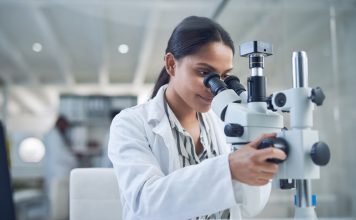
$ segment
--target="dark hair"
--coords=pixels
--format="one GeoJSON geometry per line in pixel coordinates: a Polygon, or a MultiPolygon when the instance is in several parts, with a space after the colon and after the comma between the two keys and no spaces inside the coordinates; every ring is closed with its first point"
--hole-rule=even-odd
{"type": "MultiPolygon", "coordinates": [[[[172,53],[175,58],[178,59],[182,58],[188,55],[194,54],[196,52],[202,47],[207,44],[213,42],[222,42],[226,45],[231,48],[233,53],[235,52],[234,45],[232,40],[230,36],[219,24],[208,18],[195,16],[190,16],[181,21],[174,30],[169,40],[165,53],[172,53]]],[[[161,86],[168,83],[170,78],[164,66],[161,71],[155,84],[151,98],[155,97],[157,93],[161,86]]]]}

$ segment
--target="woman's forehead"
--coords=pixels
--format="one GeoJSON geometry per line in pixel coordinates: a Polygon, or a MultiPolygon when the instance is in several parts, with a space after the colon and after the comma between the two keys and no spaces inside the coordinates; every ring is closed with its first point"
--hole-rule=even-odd
{"type": "Polygon", "coordinates": [[[183,62],[186,62],[186,64],[199,66],[203,66],[218,69],[225,68],[227,69],[232,68],[233,58],[233,53],[230,47],[218,42],[214,43],[211,43],[204,46],[194,54],[184,57],[183,62]]]}

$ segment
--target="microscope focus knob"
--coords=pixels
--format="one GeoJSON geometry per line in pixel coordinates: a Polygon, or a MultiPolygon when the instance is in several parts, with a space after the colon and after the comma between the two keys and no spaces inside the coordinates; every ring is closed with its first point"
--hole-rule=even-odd
{"type": "MultiPolygon", "coordinates": [[[[286,155],[288,158],[289,150],[289,145],[285,139],[278,137],[274,139],[269,138],[265,139],[263,139],[259,146],[258,145],[257,149],[262,149],[270,147],[273,147],[282,150],[286,155]]],[[[267,162],[274,163],[278,164],[283,162],[284,160],[277,159],[275,158],[270,158],[272,159],[267,159],[267,162]]],[[[285,161],[287,159],[286,157],[285,161]]]]}
{"type": "Polygon", "coordinates": [[[229,123],[225,125],[224,130],[225,135],[229,137],[241,137],[243,135],[244,131],[244,127],[239,124],[229,123]]]}
{"type": "Polygon", "coordinates": [[[327,165],[330,160],[330,156],[331,157],[329,148],[327,144],[321,141],[319,142],[315,142],[317,143],[313,144],[310,154],[312,160],[316,165],[323,166],[327,165]]]}
{"type": "Polygon", "coordinates": [[[316,87],[311,90],[311,94],[310,98],[312,102],[313,102],[318,106],[322,105],[322,104],[325,99],[325,95],[320,87],[316,87]]]}

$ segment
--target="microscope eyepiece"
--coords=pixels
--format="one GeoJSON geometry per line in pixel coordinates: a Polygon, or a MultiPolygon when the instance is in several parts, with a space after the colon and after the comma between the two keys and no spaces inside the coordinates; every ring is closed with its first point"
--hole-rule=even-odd
{"type": "Polygon", "coordinates": [[[210,88],[214,96],[218,94],[218,93],[227,89],[227,85],[221,80],[220,81],[220,76],[216,73],[212,72],[208,74],[204,77],[204,85],[208,88],[210,88]]]}
{"type": "Polygon", "coordinates": [[[224,79],[225,84],[226,84],[229,89],[233,89],[237,94],[238,95],[240,96],[241,93],[245,91],[246,91],[246,90],[242,84],[241,84],[239,79],[238,77],[233,75],[230,75],[224,79]]]}

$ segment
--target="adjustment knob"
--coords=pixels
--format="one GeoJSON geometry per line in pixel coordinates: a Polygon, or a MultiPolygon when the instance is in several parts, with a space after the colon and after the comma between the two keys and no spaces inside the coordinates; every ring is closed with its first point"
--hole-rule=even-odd
{"type": "Polygon", "coordinates": [[[224,130],[225,135],[229,137],[241,137],[243,135],[244,131],[244,127],[239,124],[229,123],[225,125],[224,130]]]}
{"type": "Polygon", "coordinates": [[[313,144],[310,154],[312,160],[316,165],[323,166],[327,165],[330,160],[331,154],[330,156],[330,151],[328,146],[326,143],[319,141],[321,142],[315,142],[317,143],[313,144]]]}
{"type": "MultiPolygon", "coordinates": [[[[289,150],[289,146],[285,139],[277,137],[278,138],[273,139],[269,138],[262,140],[262,141],[258,147],[258,149],[262,149],[270,147],[274,147],[283,151],[286,155],[288,158],[289,150]]],[[[267,159],[267,162],[275,163],[278,164],[283,162],[284,160],[277,159],[275,158],[270,158],[272,159],[267,159]]]]}
{"type": "Polygon", "coordinates": [[[275,98],[274,99],[275,103],[278,107],[282,107],[286,104],[287,100],[287,98],[285,94],[280,92],[281,93],[276,94],[275,98]]]}
{"type": "Polygon", "coordinates": [[[313,102],[318,106],[322,105],[322,104],[325,99],[325,95],[320,87],[316,87],[311,90],[311,94],[310,98],[312,102],[313,102]]]}

